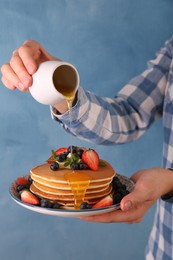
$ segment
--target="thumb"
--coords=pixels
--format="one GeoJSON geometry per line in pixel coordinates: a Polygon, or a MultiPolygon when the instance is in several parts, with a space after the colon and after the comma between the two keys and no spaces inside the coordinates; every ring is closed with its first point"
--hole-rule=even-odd
{"type": "Polygon", "coordinates": [[[124,197],[121,201],[120,206],[122,211],[127,211],[131,209],[136,208],[140,205],[147,201],[149,199],[147,198],[145,193],[140,191],[136,189],[133,190],[135,191],[133,191],[124,197]]]}

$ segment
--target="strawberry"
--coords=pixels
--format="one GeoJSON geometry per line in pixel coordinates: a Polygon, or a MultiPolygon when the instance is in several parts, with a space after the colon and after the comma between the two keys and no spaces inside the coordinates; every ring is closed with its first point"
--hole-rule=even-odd
{"type": "Polygon", "coordinates": [[[67,152],[68,148],[64,147],[60,148],[55,151],[56,156],[57,155],[61,153],[67,152]]]}
{"type": "Polygon", "coordinates": [[[92,149],[87,149],[89,150],[84,151],[82,155],[82,161],[92,170],[97,171],[99,166],[99,157],[96,151],[92,149]]]}
{"type": "Polygon", "coordinates": [[[18,177],[17,180],[17,184],[20,185],[25,185],[29,184],[29,181],[23,177],[18,177]]]}
{"type": "Polygon", "coordinates": [[[25,189],[26,190],[22,190],[21,193],[20,197],[21,195],[21,199],[24,203],[25,202],[29,204],[37,205],[39,204],[39,200],[38,199],[34,194],[29,191],[25,189]]]}
{"type": "Polygon", "coordinates": [[[96,203],[92,208],[95,208],[93,209],[98,208],[102,208],[110,206],[114,205],[113,204],[113,200],[111,195],[107,195],[107,196],[96,203]]]}
{"type": "Polygon", "coordinates": [[[57,151],[52,151],[52,156],[49,157],[47,161],[49,163],[51,163],[55,161],[56,159],[56,157],[57,155],[68,151],[68,148],[64,147],[62,147],[56,150],[57,151]]]}

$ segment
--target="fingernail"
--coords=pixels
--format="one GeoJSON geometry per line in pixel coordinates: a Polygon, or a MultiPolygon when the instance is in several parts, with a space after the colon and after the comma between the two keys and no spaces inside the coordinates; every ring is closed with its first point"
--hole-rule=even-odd
{"type": "Polygon", "coordinates": [[[128,202],[125,202],[123,209],[124,207],[124,211],[127,211],[131,209],[132,207],[132,202],[130,201],[126,201],[128,202]]]}
{"type": "Polygon", "coordinates": [[[25,89],[24,85],[23,84],[19,82],[18,84],[18,88],[22,91],[26,90],[25,89]]]}

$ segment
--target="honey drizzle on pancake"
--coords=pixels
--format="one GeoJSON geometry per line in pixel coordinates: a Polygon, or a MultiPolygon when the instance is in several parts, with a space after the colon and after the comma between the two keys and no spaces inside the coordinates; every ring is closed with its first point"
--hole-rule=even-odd
{"type": "Polygon", "coordinates": [[[80,209],[80,206],[83,201],[84,201],[85,197],[86,191],[90,183],[90,179],[89,175],[83,173],[79,173],[76,171],[71,171],[65,175],[65,178],[69,183],[72,189],[72,192],[74,196],[74,203],[75,209],[80,209]]]}
{"type": "MultiPolygon", "coordinates": [[[[82,173],[79,173],[76,171],[71,170],[70,172],[65,175],[65,177],[71,187],[74,198],[74,205],[75,209],[80,209],[80,206],[83,201],[84,201],[85,197],[86,191],[90,183],[90,176],[86,174],[82,173]]],[[[70,127],[71,129],[72,117],[72,104],[75,97],[75,93],[65,93],[65,96],[63,92],[63,94],[68,106],[69,114],[70,127]]],[[[71,155],[72,153],[72,144],[71,145],[71,155]]],[[[71,143],[73,142],[69,142],[71,143]]]]}

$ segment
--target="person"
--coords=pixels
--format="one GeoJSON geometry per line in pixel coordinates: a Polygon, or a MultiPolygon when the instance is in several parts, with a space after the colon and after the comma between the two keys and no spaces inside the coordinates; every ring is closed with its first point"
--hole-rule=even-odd
{"type": "MultiPolygon", "coordinates": [[[[134,191],[124,197],[121,201],[120,205],[121,209],[100,215],[87,217],[83,218],[84,220],[108,223],[118,222],[133,223],[139,223],[153,204],[157,201],[157,208],[154,221],[146,251],[146,259],[173,259],[173,246],[172,242],[173,232],[173,219],[172,215],[173,209],[173,124],[173,38],[167,40],[154,59],[149,61],[148,65],[145,71],[138,76],[129,81],[117,94],[114,98],[100,97],[86,90],[80,86],[73,103],[72,112],[72,118],[76,118],[70,125],[67,103],[63,101],[51,108],[52,117],[63,126],[65,130],[79,138],[89,141],[96,144],[109,145],[129,142],[135,140],[145,133],[152,123],[163,116],[163,130],[164,134],[162,167],[154,167],[151,169],[142,169],[132,175],[132,180],[136,183],[134,191]]],[[[14,50],[9,63],[3,64],[1,68],[3,85],[12,90],[18,89],[21,91],[27,91],[32,82],[32,77],[41,62],[49,60],[56,60],[57,58],[48,53],[41,44],[33,40],[26,40],[18,49],[14,50]]]]}

